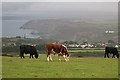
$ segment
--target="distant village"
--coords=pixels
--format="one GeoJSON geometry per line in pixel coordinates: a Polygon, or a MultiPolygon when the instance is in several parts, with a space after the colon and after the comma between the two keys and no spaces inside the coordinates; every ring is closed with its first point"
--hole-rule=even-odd
{"type": "Polygon", "coordinates": [[[17,36],[15,37],[10,37],[12,38],[4,37],[2,39],[2,47],[4,48],[8,47],[12,47],[19,46],[24,44],[27,45],[38,46],[39,45],[40,47],[41,43],[43,46],[46,42],[57,43],[61,43],[65,45],[69,48],[104,48],[106,46],[110,46],[117,47],[118,49],[119,45],[118,44],[120,43],[116,42],[112,41],[114,40],[108,40],[108,42],[95,42],[91,43],[86,41],[81,42],[73,41],[59,41],[51,39],[48,40],[36,38],[27,38],[24,36],[25,37],[17,36]]]}

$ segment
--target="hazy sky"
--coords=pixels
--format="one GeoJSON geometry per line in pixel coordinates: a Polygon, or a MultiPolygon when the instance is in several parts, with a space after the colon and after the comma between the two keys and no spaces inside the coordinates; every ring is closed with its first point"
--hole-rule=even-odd
{"type": "Polygon", "coordinates": [[[3,14],[3,20],[23,20],[28,19],[26,20],[33,19],[50,18],[70,18],[87,17],[113,17],[117,16],[118,3],[116,2],[70,2],[72,3],[68,2],[3,2],[2,10],[3,14]]]}
{"type": "Polygon", "coordinates": [[[93,19],[102,19],[100,20],[109,19],[115,19],[117,22],[118,14],[118,3],[116,2],[3,2],[2,5],[2,16],[1,14],[2,20],[3,25],[2,26],[3,34],[1,35],[6,36],[14,36],[24,34],[23,31],[19,32],[18,31],[19,27],[20,27],[26,22],[30,20],[47,19],[58,19],[60,18],[71,19],[75,18],[74,19],[80,18],[78,19],[85,19],[89,18],[90,20],[93,19]],[[18,33],[20,34],[15,34],[18,33]],[[13,30],[14,28],[14,32],[13,30]]]}

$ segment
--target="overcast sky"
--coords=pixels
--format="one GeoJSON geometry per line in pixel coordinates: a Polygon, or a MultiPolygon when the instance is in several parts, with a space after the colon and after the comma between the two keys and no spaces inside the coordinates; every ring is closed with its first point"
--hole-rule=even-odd
{"type": "MultiPolygon", "coordinates": [[[[88,20],[95,19],[102,19],[100,20],[109,19],[115,19],[117,22],[118,14],[118,2],[3,2],[2,5],[2,15],[0,15],[2,18],[3,22],[0,23],[0,24],[3,23],[3,36],[16,36],[17,34],[15,33],[19,33],[18,35],[19,35],[24,34],[19,32],[18,31],[19,27],[23,25],[26,22],[30,20],[47,19],[61,19],[59,18],[65,19],[72,18],[77,19],[77,18],[81,19],[91,18],[88,20]],[[13,30],[14,28],[14,32],[13,30]]],[[[1,30],[0,33],[1,35],[1,30]]],[[[1,6],[1,2],[0,4],[1,6]]]]}
{"type": "Polygon", "coordinates": [[[34,19],[51,18],[70,18],[87,17],[113,17],[117,16],[118,3],[116,2],[70,2],[72,3],[68,2],[3,2],[2,10],[3,14],[3,20],[27,20],[25,19],[29,20],[34,19]]]}

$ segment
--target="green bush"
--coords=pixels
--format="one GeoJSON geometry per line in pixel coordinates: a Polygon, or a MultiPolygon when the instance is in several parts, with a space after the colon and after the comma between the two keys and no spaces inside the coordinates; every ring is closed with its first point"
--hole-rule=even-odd
{"type": "Polygon", "coordinates": [[[7,47],[2,47],[2,52],[5,53],[18,52],[19,52],[19,46],[5,46],[7,47]]]}

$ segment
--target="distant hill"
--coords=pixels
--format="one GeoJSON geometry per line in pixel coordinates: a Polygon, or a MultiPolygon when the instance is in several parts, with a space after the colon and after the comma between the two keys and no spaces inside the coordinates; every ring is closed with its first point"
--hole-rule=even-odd
{"type": "Polygon", "coordinates": [[[81,19],[47,19],[43,20],[31,20],[26,23],[22,26],[21,25],[21,29],[31,29],[34,31],[30,33],[34,35],[39,35],[43,38],[50,38],[60,40],[71,40],[82,41],[86,40],[91,42],[100,41],[117,40],[117,31],[118,33],[117,21],[116,21],[113,19],[109,20],[95,19],[83,19],[85,20],[81,19]],[[105,33],[105,31],[114,31],[114,33],[112,34],[105,33]]]}

